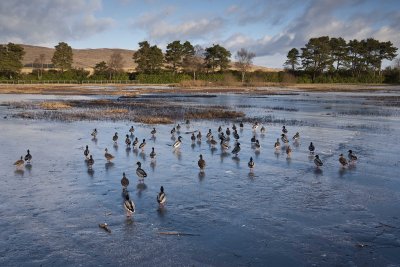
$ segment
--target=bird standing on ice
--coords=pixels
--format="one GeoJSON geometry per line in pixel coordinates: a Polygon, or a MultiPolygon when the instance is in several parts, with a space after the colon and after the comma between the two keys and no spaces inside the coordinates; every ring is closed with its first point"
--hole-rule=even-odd
{"type": "Polygon", "coordinates": [[[161,186],[160,191],[157,195],[157,201],[159,205],[160,208],[163,208],[166,202],[166,193],[165,195],[163,186],[161,186]]]}

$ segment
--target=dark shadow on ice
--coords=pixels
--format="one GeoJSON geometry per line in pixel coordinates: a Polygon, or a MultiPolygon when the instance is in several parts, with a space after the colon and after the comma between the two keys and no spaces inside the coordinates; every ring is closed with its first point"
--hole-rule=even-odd
{"type": "Polygon", "coordinates": [[[154,160],[152,160],[150,164],[150,166],[153,172],[154,172],[156,165],[156,161],[154,160]]]}
{"type": "Polygon", "coordinates": [[[17,169],[14,171],[15,175],[20,176],[22,177],[24,174],[24,170],[22,169],[17,169]]]}
{"type": "Polygon", "coordinates": [[[322,176],[323,174],[323,170],[320,168],[315,168],[314,170],[314,174],[317,176],[322,176]]]}
{"type": "Polygon", "coordinates": [[[92,169],[88,169],[87,172],[90,177],[93,178],[94,174],[94,170],[92,169]]]}
{"type": "Polygon", "coordinates": [[[347,168],[341,166],[338,173],[340,177],[342,177],[346,174],[347,170],[347,168]]]}
{"type": "Polygon", "coordinates": [[[205,176],[205,172],[203,171],[199,171],[198,176],[199,181],[202,182],[204,180],[205,176]]]}
{"type": "Polygon", "coordinates": [[[112,162],[108,162],[106,163],[105,164],[105,169],[108,170],[114,166],[114,163],[112,162]]]}
{"type": "Polygon", "coordinates": [[[146,159],[146,155],[144,151],[141,151],[139,155],[142,159],[144,162],[146,159]]]}
{"type": "Polygon", "coordinates": [[[143,182],[144,183],[140,182],[138,183],[136,189],[137,187],[137,194],[140,198],[141,196],[143,191],[147,189],[147,185],[143,182]]]}
{"type": "Polygon", "coordinates": [[[97,143],[98,139],[96,138],[92,138],[91,141],[95,143],[97,146],[97,143]]]}

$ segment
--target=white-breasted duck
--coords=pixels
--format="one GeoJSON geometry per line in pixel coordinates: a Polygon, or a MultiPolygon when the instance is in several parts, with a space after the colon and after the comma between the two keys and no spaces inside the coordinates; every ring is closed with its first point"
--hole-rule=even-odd
{"type": "Polygon", "coordinates": [[[278,137],[277,140],[274,145],[274,148],[278,150],[279,148],[280,150],[280,142],[278,137]]]}
{"type": "Polygon", "coordinates": [[[145,150],[144,149],[146,145],[146,142],[144,138],[142,142],[139,146],[139,149],[145,150]]]}
{"type": "Polygon", "coordinates": [[[178,123],[177,127],[176,125],[176,130],[179,132],[181,128],[180,124],[178,123]]]}
{"type": "Polygon", "coordinates": [[[281,134],[281,138],[282,142],[286,144],[290,142],[289,141],[286,135],[285,134],[281,134]]]}
{"type": "Polygon", "coordinates": [[[156,130],[154,127],[153,130],[151,132],[152,135],[155,135],[157,131],[156,130]]]}
{"type": "Polygon", "coordinates": [[[260,149],[261,147],[261,146],[258,139],[257,138],[254,144],[255,149],[260,149]]]}
{"type": "Polygon", "coordinates": [[[147,178],[147,174],[141,167],[141,162],[137,162],[137,166],[138,166],[136,170],[136,173],[140,180],[143,180],[146,176],[147,178]]]}
{"type": "Polygon", "coordinates": [[[319,157],[319,155],[315,155],[315,157],[314,162],[317,167],[319,167],[323,166],[323,163],[319,157]]]}
{"type": "Polygon", "coordinates": [[[112,154],[108,153],[108,149],[106,147],[105,152],[105,154],[104,155],[107,161],[109,162],[114,159],[114,156],[112,154]]]}
{"type": "Polygon", "coordinates": [[[27,163],[30,164],[30,163],[32,159],[32,154],[31,156],[30,151],[28,148],[27,153],[25,156],[25,158],[24,158],[27,163]]]}
{"type": "Polygon", "coordinates": [[[178,136],[178,141],[177,139],[173,145],[174,150],[175,149],[179,147],[180,147],[180,146],[182,142],[181,138],[182,140],[182,137],[180,136],[178,136]]]}
{"type": "Polygon", "coordinates": [[[211,129],[210,128],[206,136],[209,140],[210,139],[212,135],[211,129]]]}
{"type": "Polygon", "coordinates": [[[282,128],[282,133],[287,134],[288,132],[288,131],[284,125],[282,128]]]}
{"type": "Polygon", "coordinates": [[[166,194],[165,194],[163,186],[160,187],[160,191],[157,195],[157,201],[160,207],[164,207],[164,206],[166,203],[167,197],[166,199],[166,194]]]}
{"type": "Polygon", "coordinates": [[[292,139],[294,140],[298,140],[300,137],[300,136],[299,132],[296,132],[296,133],[293,137],[292,139]]]}
{"type": "Polygon", "coordinates": [[[256,131],[260,124],[257,122],[255,122],[252,126],[252,130],[255,131],[256,131]]]}
{"type": "Polygon", "coordinates": [[[248,166],[250,169],[251,171],[255,166],[255,164],[252,157],[250,157],[250,161],[248,162],[248,166]]]}
{"type": "Polygon", "coordinates": [[[97,134],[98,133],[96,128],[92,131],[91,136],[93,136],[93,138],[96,138],[97,134]]]}
{"type": "Polygon", "coordinates": [[[357,161],[358,158],[357,157],[353,152],[352,150],[348,150],[348,159],[352,162],[357,161]]]}
{"type": "Polygon", "coordinates": [[[135,205],[133,201],[131,200],[130,199],[129,194],[127,194],[125,195],[124,208],[126,212],[126,216],[129,217],[131,217],[135,212],[135,205]]]}
{"type": "Polygon", "coordinates": [[[221,139],[220,144],[222,149],[224,150],[228,150],[230,147],[228,142],[221,139]]]}

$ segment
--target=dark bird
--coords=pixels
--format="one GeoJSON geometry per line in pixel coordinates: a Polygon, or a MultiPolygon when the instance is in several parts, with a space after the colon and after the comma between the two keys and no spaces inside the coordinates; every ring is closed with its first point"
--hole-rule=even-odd
{"type": "Polygon", "coordinates": [[[192,142],[195,142],[196,138],[193,132],[191,138],[192,142]]]}
{"type": "Polygon", "coordinates": [[[112,139],[116,144],[118,139],[118,134],[116,131],[115,134],[112,139]]]}
{"type": "Polygon", "coordinates": [[[240,128],[243,128],[244,127],[243,122],[240,122],[240,126],[239,124],[240,128]]]}
{"type": "Polygon", "coordinates": [[[357,156],[354,154],[352,150],[349,150],[348,153],[348,157],[351,162],[356,161],[357,160],[357,156]]]}
{"type": "Polygon", "coordinates": [[[293,137],[292,139],[294,140],[298,140],[300,137],[299,132],[296,132],[296,133],[293,137]]]}
{"type": "Polygon", "coordinates": [[[137,137],[136,137],[132,144],[133,147],[136,147],[138,143],[139,142],[137,137]]]}
{"type": "Polygon", "coordinates": [[[92,131],[91,136],[93,136],[93,138],[96,138],[97,134],[97,129],[96,128],[92,131]]]}
{"type": "Polygon", "coordinates": [[[239,134],[238,134],[236,129],[233,133],[233,137],[237,140],[240,138],[239,134]]]}
{"type": "Polygon", "coordinates": [[[226,131],[226,135],[229,136],[230,134],[231,133],[229,128],[227,128],[226,131]]]}
{"type": "Polygon", "coordinates": [[[104,155],[107,161],[109,162],[114,159],[114,156],[112,154],[108,153],[108,149],[106,147],[105,152],[105,154],[104,155]]]}
{"type": "Polygon", "coordinates": [[[123,176],[121,180],[121,184],[124,190],[125,189],[128,187],[129,183],[129,180],[126,176],[124,171],[123,176]]]}
{"type": "Polygon", "coordinates": [[[124,208],[126,212],[126,216],[129,217],[133,214],[135,213],[135,205],[132,200],[130,200],[129,194],[126,194],[124,204],[124,208]]]}
{"type": "Polygon", "coordinates": [[[139,150],[140,149],[144,150],[145,144],[146,146],[146,142],[144,138],[143,141],[139,146],[139,150]]]}
{"type": "Polygon", "coordinates": [[[310,142],[310,144],[308,148],[310,153],[310,154],[314,154],[315,149],[315,145],[314,147],[313,142],[310,142]]]}
{"type": "MultiPolygon", "coordinates": [[[[84,151],[84,155],[87,160],[89,156],[89,152],[88,145],[86,145],[86,149],[84,151]]],[[[27,161],[27,157],[28,155],[26,155],[25,158],[26,162],[27,161]]],[[[28,149],[28,153],[29,155],[29,150],[28,149]]]]}
{"type": "Polygon", "coordinates": [[[251,143],[255,143],[256,139],[255,134],[251,139],[251,143]]]}
{"type": "Polygon", "coordinates": [[[258,139],[255,141],[254,147],[257,149],[260,149],[261,147],[261,146],[258,139]]]}
{"type": "Polygon", "coordinates": [[[275,149],[277,149],[277,151],[280,147],[279,137],[278,139],[277,137],[277,140],[274,145],[275,149]]]}
{"type": "Polygon", "coordinates": [[[174,134],[176,132],[176,128],[174,126],[170,132],[172,134],[174,134]]]}
{"type": "Polygon", "coordinates": [[[125,144],[129,147],[131,145],[131,141],[128,134],[126,135],[125,144]]]}
{"type": "Polygon", "coordinates": [[[15,167],[20,167],[24,165],[24,163],[23,156],[21,156],[19,160],[16,161],[13,165],[17,166],[15,167]]]}
{"type": "Polygon", "coordinates": [[[147,178],[147,174],[141,167],[141,162],[137,162],[137,166],[138,166],[136,170],[136,173],[140,180],[143,180],[146,176],[147,178]]]}
{"type": "Polygon", "coordinates": [[[284,134],[282,134],[281,137],[282,142],[286,144],[289,142],[286,135],[284,134]]]}
{"type": "Polygon", "coordinates": [[[202,155],[198,156],[201,158],[198,160],[198,165],[200,169],[200,170],[204,170],[204,169],[206,165],[206,164],[205,160],[204,160],[202,155]]]}
{"type": "Polygon", "coordinates": [[[163,186],[160,187],[160,191],[157,195],[157,201],[160,207],[163,207],[165,204],[167,199],[166,197],[166,193],[165,195],[163,186]]]}
{"type": "Polygon", "coordinates": [[[209,140],[210,139],[212,135],[211,129],[210,128],[206,136],[209,140]]]}
{"type": "Polygon", "coordinates": [[[232,154],[235,154],[237,156],[241,149],[240,147],[240,143],[237,142],[235,145],[234,149],[232,150],[232,154]]]}
{"type": "Polygon", "coordinates": [[[340,164],[344,167],[348,165],[348,163],[346,159],[343,155],[344,154],[340,154],[339,160],[340,164]]]}
{"type": "Polygon", "coordinates": [[[323,166],[323,163],[319,157],[319,155],[315,155],[315,157],[314,162],[317,167],[319,167],[323,166]]]}
{"type": "Polygon", "coordinates": [[[130,127],[129,131],[132,136],[135,130],[133,126],[131,126],[131,129],[130,127]]]}
{"type": "MultiPolygon", "coordinates": [[[[28,148],[27,153],[25,157],[25,160],[29,165],[32,159],[32,154],[31,156],[30,151],[28,148]]],[[[87,145],[86,148],[88,147],[87,145]]]]}
{"type": "Polygon", "coordinates": [[[284,125],[282,128],[282,133],[287,134],[288,132],[288,131],[284,125]]]}
{"type": "Polygon", "coordinates": [[[94,164],[94,160],[91,154],[87,162],[89,170],[90,169],[91,170],[94,164]]]}
{"type": "Polygon", "coordinates": [[[152,135],[155,135],[156,133],[156,129],[154,127],[153,130],[151,132],[152,135]]]}
{"type": "Polygon", "coordinates": [[[260,131],[261,133],[265,133],[266,132],[266,128],[263,126],[262,126],[260,131]]]}
{"type": "Polygon", "coordinates": [[[182,138],[183,137],[179,136],[177,142],[176,140],[174,144],[173,145],[174,150],[175,149],[179,147],[180,147],[180,146],[182,142],[181,140],[182,138]]]}
{"type": "Polygon", "coordinates": [[[252,157],[250,157],[250,161],[248,162],[248,166],[250,169],[251,171],[255,166],[255,164],[252,157]]]}
{"type": "Polygon", "coordinates": [[[202,136],[201,132],[199,131],[197,135],[197,139],[200,140],[201,140],[202,136]]]}

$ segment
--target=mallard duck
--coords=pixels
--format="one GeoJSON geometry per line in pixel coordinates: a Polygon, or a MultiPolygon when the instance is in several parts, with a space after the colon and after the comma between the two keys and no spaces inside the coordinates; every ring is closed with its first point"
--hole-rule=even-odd
{"type": "Polygon", "coordinates": [[[286,135],[285,134],[281,134],[281,138],[282,142],[286,144],[289,143],[289,142],[286,135]]]}
{"type": "Polygon", "coordinates": [[[240,147],[240,143],[238,141],[235,145],[234,149],[232,150],[232,154],[235,154],[237,156],[241,149],[240,147]]]}
{"type": "Polygon", "coordinates": [[[240,126],[239,124],[240,128],[243,128],[244,127],[243,122],[240,122],[240,126]]]}
{"type": "Polygon", "coordinates": [[[340,164],[344,167],[348,165],[348,163],[346,159],[343,155],[344,154],[340,154],[339,160],[340,164]]]}
{"type": "MultiPolygon", "coordinates": [[[[88,145],[86,145],[86,147],[84,151],[84,155],[86,159],[88,159],[89,153],[88,145]]],[[[24,158],[26,159],[28,155],[24,158]]],[[[28,152],[29,154],[29,149],[28,152]]]]}
{"type": "MultiPolygon", "coordinates": [[[[32,154],[31,156],[30,151],[28,148],[27,153],[24,159],[25,159],[25,160],[29,165],[32,159],[32,154]]],[[[87,146],[86,147],[87,149],[87,146]]]]}
{"type": "Polygon", "coordinates": [[[123,176],[121,180],[121,184],[124,190],[125,189],[128,187],[129,183],[129,179],[126,177],[125,172],[123,172],[123,176]]]}
{"type": "Polygon", "coordinates": [[[129,131],[132,136],[135,130],[133,126],[131,126],[129,130],[129,131]]]}
{"type": "Polygon", "coordinates": [[[287,146],[286,151],[286,153],[289,157],[290,156],[292,152],[292,148],[289,146],[291,145],[287,146]]]}
{"type": "Polygon", "coordinates": [[[252,130],[255,131],[256,131],[259,126],[259,124],[260,123],[256,122],[252,125],[252,130]]]}
{"type": "Polygon", "coordinates": [[[176,128],[174,126],[170,132],[172,134],[174,134],[176,132],[176,128]]]}
{"type": "Polygon", "coordinates": [[[255,166],[255,164],[252,157],[250,157],[250,161],[248,162],[248,166],[250,169],[251,171],[255,166]]]}
{"type": "Polygon", "coordinates": [[[280,148],[280,144],[279,139],[278,137],[277,140],[274,145],[275,149],[279,149],[280,148]]]}
{"type": "Polygon", "coordinates": [[[144,149],[146,145],[146,142],[144,138],[142,142],[139,146],[139,149],[145,150],[144,149]]]}
{"type": "Polygon", "coordinates": [[[173,148],[175,149],[179,147],[180,147],[180,146],[182,142],[181,139],[183,138],[180,136],[178,136],[178,140],[174,142],[176,143],[173,144],[173,148]]]}
{"type": "Polygon", "coordinates": [[[185,123],[188,125],[189,123],[190,125],[190,120],[188,118],[185,123]]]}
{"type": "Polygon", "coordinates": [[[199,131],[197,135],[197,139],[200,140],[201,140],[202,136],[201,132],[199,131]]]}
{"type": "Polygon", "coordinates": [[[152,147],[152,150],[150,154],[150,158],[153,159],[156,157],[156,154],[154,150],[154,147],[152,147]]]}
{"type": "Polygon", "coordinates": [[[137,137],[136,136],[132,144],[133,147],[136,147],[138,143],[139,142],[137,137]]]}
{"type": "Polygon", "coordinates": [[[282,128],[282,132],[283,134],[287,134],[288,132],[288,131],[284,125],[282,128]]]}
{"type": "Polygon", "coordinates": [[[260,130],[261,133],[265,133],[266,131],[266,129],[263,125],[260,130]]]}
{"type": "Polygon", "coordinates": [[[151,132],[152,135],[155,135],[156,133],[156,129],[154,127],[153,130],[151,132]]]}
{"type": "Polygon", "coordinates": [[[202,155],[200,153],[200,157],[199,155],[200,159],[198,161],[198,165],[201,171],[202,170],[205,168],[206,164],[205,160],[204,160],[202,155]]]}
{"type": "Polygon", "coordinates": [[[106,147],[105,152],[105,154],[104,155],[107,161],[109,162],[114,159],[114,156],[112,154],[108,153],[108,149],[106,147]]]}
{"type": "Polygon", "coordinates": [[[233,136],[237,141],[240,137],[238,133],[236,129],[233,133],[233,136]]]}
{"type": "Polygon", "coordinates": [[[133,214],[135,213],[135,205],[132,200],[130,200],[129,194],[126,194],[124,204],[124,208],[126,212],[126,216],[129,217],[133,214]]]}
{"type": "Polygon", "coordinates": [[[315,149],[315,145],[314,147],[313,142],[310,142],[310,144],[308,148],[310,153],[310,154],[314,154],[315,149]]]}
{"type": "Polygon", "coordinates": [[[261,146],[258,139],[257,138],[254,145],[255,149],[260,149],[261,147],[261,146]]]}
{"type": "Polygon", "coordinates": [[[234,132],[237,128],[235,124],[234,125],[233,123],[232,129],[234,132]]]}
{"type": "Polygon", "coordinates": [[[163,207],[165,204],[167,199],[166,197],[166,193],[165,195],[163,186],[160,187],[160,191],[157,195],[157,201],[160,207],[163,207]]]}
{"type": "Polygon", "coordinates": [[[193,132],[191,138],[192,142],[195,142],[196,138],[193,132]]]}
{"type": "Polygon", "coordinates": [[[17,166],[15,167],[20,167],[24,165],[24,163],[23,156],[21,156],[19,160],[16,161],[13,165],[17,166]]]}
{"type": "Polygon", "coordinates": [[[348,157],[351,162],[356,161],[357,160],[357,156],[354,154],[352,150],[349,150],[348,153],[348,157]]]}
{"type": "Polygon", "coordinates": [[[93,136],[93,138],[96,138],[97,134],[97,129],[96,128],[92,131],[91,136],[93,136]]]}
{"type": "Polygon", "coordinates": [[[230,132],[231,133],[229,128],[227,128],[226,131],[226,135],[229,136],[230,136],[230,132]]]}
{"type": "Polygon", "coordinates": [[[319,155],[315,155],[315,157],[314,162],[317,167],[319,167],[323,166],[323,163],[319,157],[319,155]]]}
{"type": "Polygon", "coordinates": [[[224,150],[228,150],[230,147],[228,142],[221,139],[220,144],[222,149],[224,150]]]}
{"type": "Polygon", "coordinates": [[[116,131],[112,139],[114,142],[115,143],[117,143],[118,138],[118,134],[116,131]]]}
{"type": "Polygon", "coordinates": [[[218,128],[218,132],[221,132],[222,131],[222,127],[220,125],[218,128]]]}
{"type": "Polygon", "coordinates": [[[137,166],[138,166],[136,170],[136,173],[139,178],[139,179],[143,180],[146,176],[147,178],[147,174],[141,167],[141,162],[137,162],[137,166]]]}
{"type": "Polygon", "coordinates": [[[212,135],[211,138],[210,143],[212,147],[216,147],[214,146],[218,143],[217,142],[212,135]]]}
{"type": "Polygon", "coordinates": [[[292,139],[294,140],[298,140],[300,137],[299,132],[296,132],[296,133],[293,137],[292,139]]]}
{"type": "Polygon", "coordinates": [[[178,122],[178,125],[176,127],[177,131],[179,132],[181,128],[180,124],[178,122]]]}
{"type": "Polygon", "coordinates": [[[125,143],[128,147],[129,146],[131,145],[131,141],[128,134],[126,136],[125,143]]]}
{"type": "Polygon", "coordinates": [[[251,139],[251,143],[255,143],[256,139],[255,134],[251,139]]]}
{"type": "Polygon", "coordinates": [[[94,164],[94,160],[91,154],[87,162],[89,170],[90,169],[91,170],[94,164]]]}
{"type": "Polygon", "coordinates": [[[211,129],[210,128],[206,136],[209,140],[210,139],[212,135],[211,129]]]}

